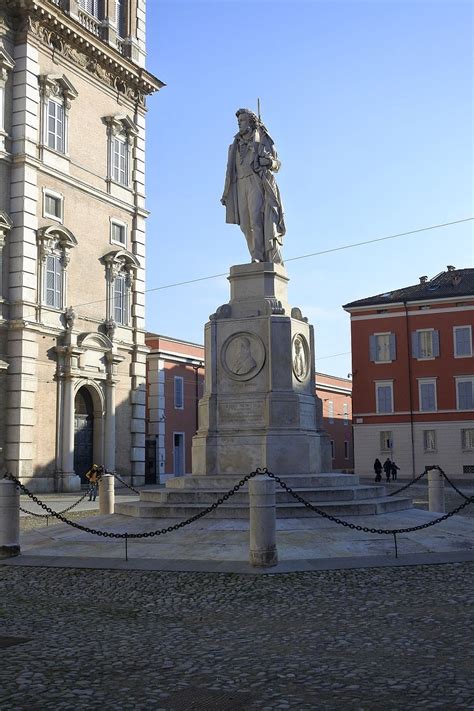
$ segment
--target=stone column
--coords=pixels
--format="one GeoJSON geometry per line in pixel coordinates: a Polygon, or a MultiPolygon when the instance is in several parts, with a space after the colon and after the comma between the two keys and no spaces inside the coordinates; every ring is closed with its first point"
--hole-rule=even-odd
{"type": "Polygon", "coordinates": [[[73,380],[72,376],[68,375],[64,377],[63,384],[62,441],[61,464],[62,462],[62,485],[61,487],[63,492],[76,491],[80,489],[80,478],[75,476],[74,465],[74,403],[73,380]]]}
{"type": "Polygon", "coordinates": [[[250,550],[249,561],[253,566],[270,567],[277,565],[278,559],[276,544],[275,482],[265,476],[256,476],[249,481],[250,529],[250,550]]]}
{"type": "Polygon", "coordinates": [[[19,491],[14,482],[5,479],[0,481],[0,558],[12,557],[19,555],[20,551],[19,532],[19,491]]]}
{"type": "Polygon", "coordinates": [[[438,469],[433,469],[428,472],[429,502],[429,511],[434,512],[445,513],[444,483],[444,478],[438,469]]]}
{"type": "Polygon", "coordinates": [[[115,381],[109,377],[105,385],[106,405],[105,421],[104,462],[105,468],[111,472],[115,471],[115,447],[116,449],[115,434],[116,421],[115,414],[115,381]]]}

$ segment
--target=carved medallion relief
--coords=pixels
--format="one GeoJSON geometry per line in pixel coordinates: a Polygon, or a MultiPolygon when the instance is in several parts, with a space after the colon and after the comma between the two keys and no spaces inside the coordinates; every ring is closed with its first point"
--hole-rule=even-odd
{"type": "Polygon", "coordinates": [[[309,373],[309,347],[306,338],[301,334],[295,334],[292,341],[292,362],[293,372],[296,378],[301,382],[307,378],[309,373]]]}
{"type": "Polygon", "coordinates": [[[250,380],[258,374],[264,365],[266,356],[265,347],[261,339],[257,335],[246,332],[242,332],[233,335],[227,339],[222,348],[221,355],[221,360],[223,367],[226,372],[232,379],[241,381],[250,380]]]}

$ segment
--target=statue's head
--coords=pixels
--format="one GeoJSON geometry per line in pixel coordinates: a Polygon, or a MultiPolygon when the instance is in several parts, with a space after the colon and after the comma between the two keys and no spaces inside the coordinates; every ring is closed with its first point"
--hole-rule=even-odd
{"type": "Polygon", "coordinates": [[[257,115],[249,109],[243,108],[237,110],[236,115],[239,127],[239,130],[242,134],[257,127],[258,123],[259,123],[257,115]]]}

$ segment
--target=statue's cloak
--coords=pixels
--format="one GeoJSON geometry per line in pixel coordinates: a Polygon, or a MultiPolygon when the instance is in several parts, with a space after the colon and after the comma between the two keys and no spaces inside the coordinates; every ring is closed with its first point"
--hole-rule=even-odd
{"type": "MultiPolygon", "coordinates": [[[[265,248],[268,252],[273,246],[274,239],[281,245],[286,231],[283,208],[279,190],[272,171],[277,172],[281,164],[277,156],[273,141],[267,132],[258,127],[254,132],[253,145],[255,158],[254,163],[254,171],[261,179],[265,194],[264,225],[265,248]],[[272,160],[271,169],[261,167],[258,160],[261,156],[272,160]]],[[[237,134],[229,149],[225,185],[222,199],[226,208],[226,223],[235,224],[240,224],[240,220],[237,187],[236,164],[239,134],[237,134]]]]}

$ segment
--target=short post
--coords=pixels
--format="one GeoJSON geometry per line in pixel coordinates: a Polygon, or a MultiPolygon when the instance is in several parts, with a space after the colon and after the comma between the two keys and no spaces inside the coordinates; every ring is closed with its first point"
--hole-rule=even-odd
{"type": "Polygon", "coordinates": [[[429,512],[434,512],[445,513],[444,481],[444,478],[438,469],[431,469],[428,473],[429,512]]]}
{"type": "Polygon", "coordinates": [[[114,514],[115,498],[115,483],[114,476],[110,474],[103,474],[99,481],[99,510],[101,514],[114,514]]]}
{"type": "Polygon", "coordinates": [[[0,481],[0,558],[6,558],[20,555],[20,512],[19,508],[20,498],[19,491],[14,482],[5,479],[0,481]]]}
{"type": "Polygon", "coordinates": [[[269,567],[277,565],[278,559],[276,544],[276,516],[275,493],[275,481],[263,475],[258,475],[249,480],[250,533],[250,549],[249,560],[252,566],[269,567]]]}

